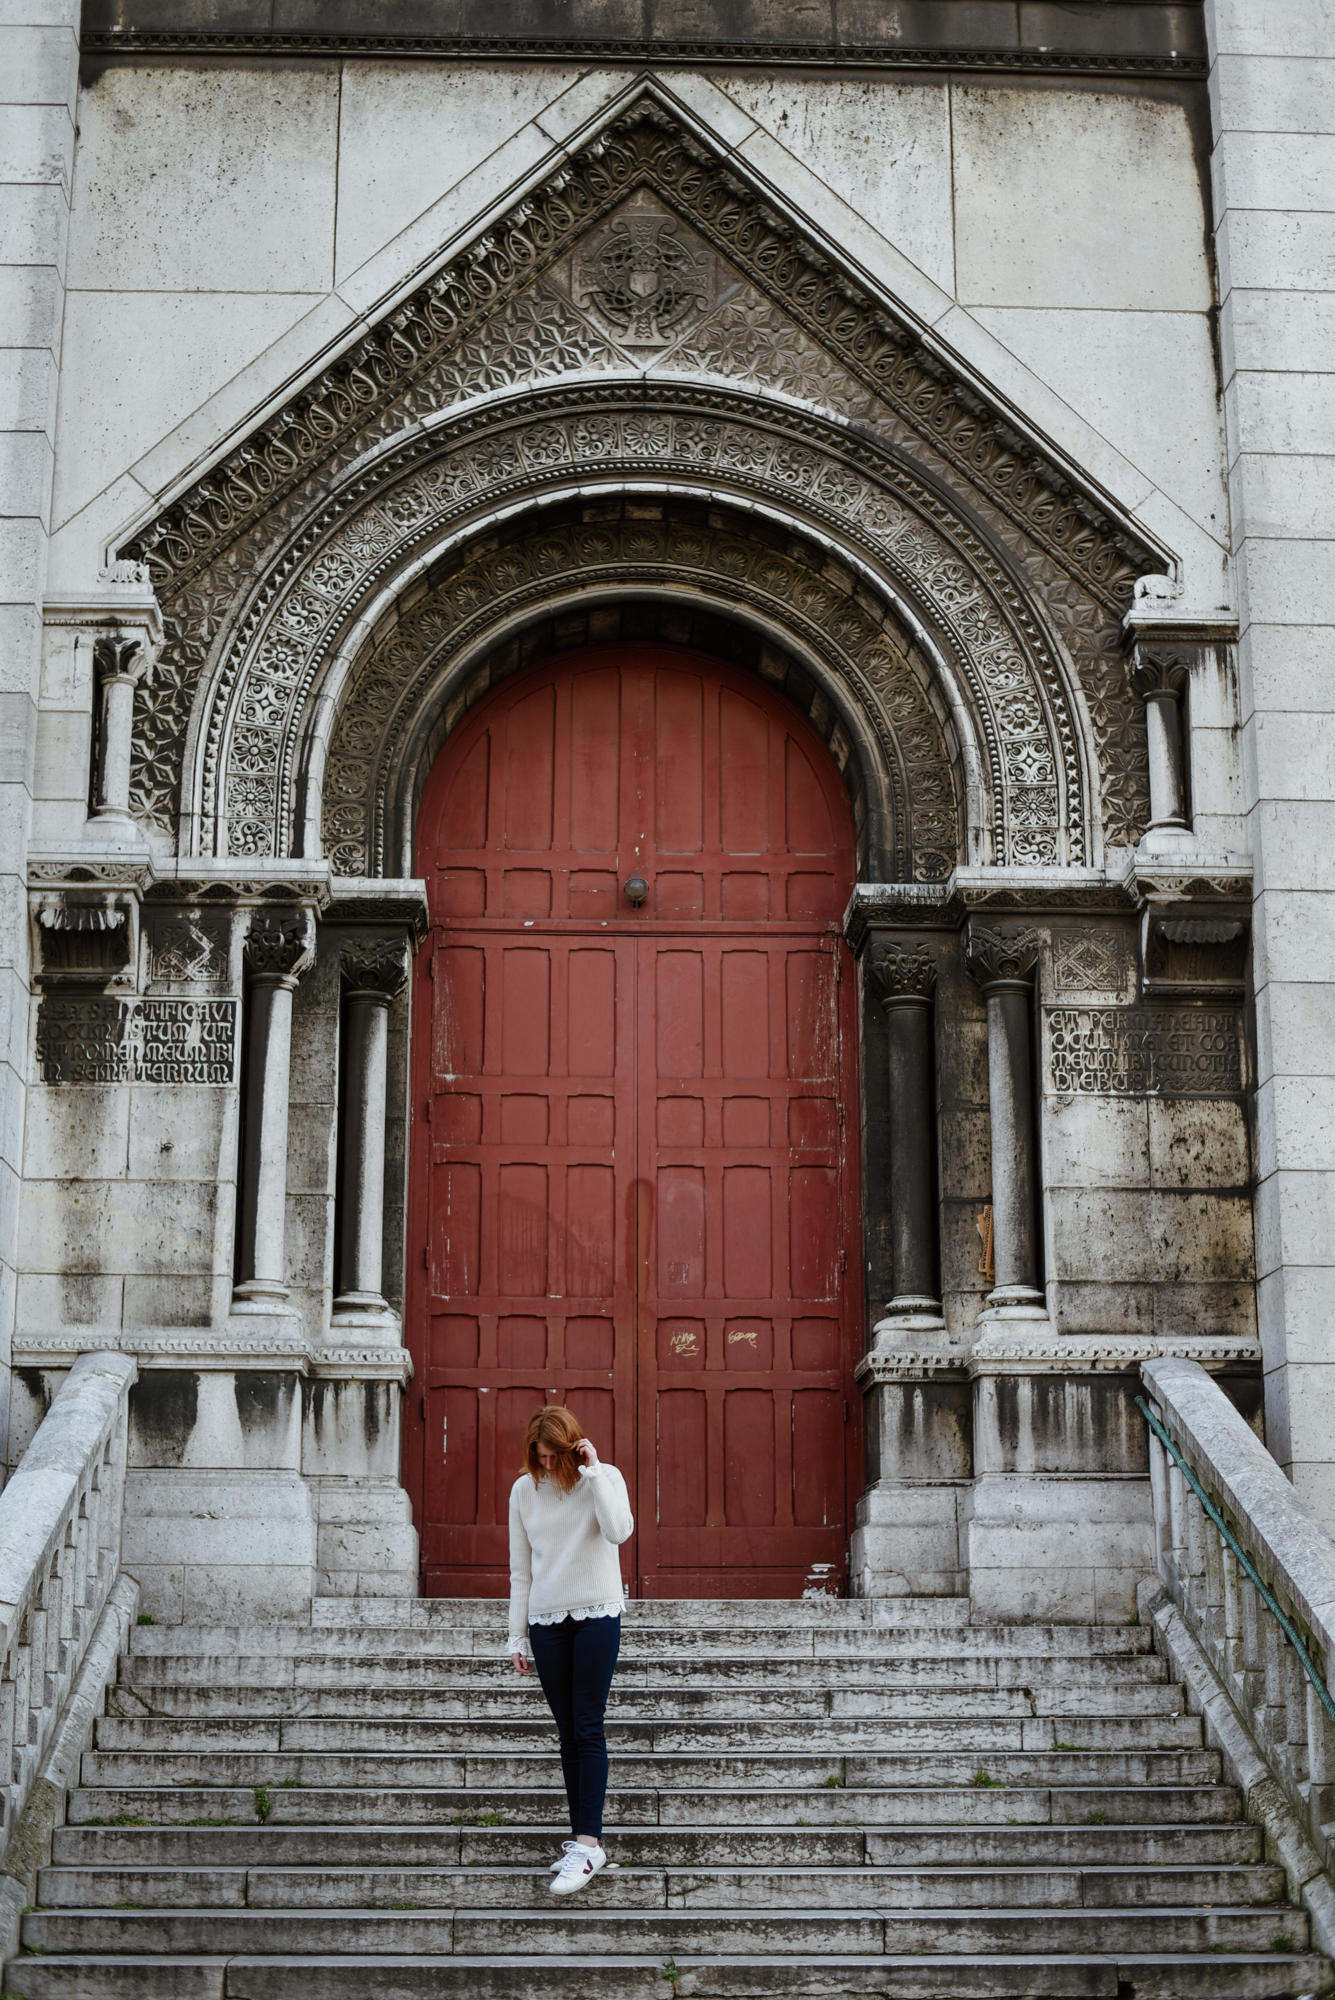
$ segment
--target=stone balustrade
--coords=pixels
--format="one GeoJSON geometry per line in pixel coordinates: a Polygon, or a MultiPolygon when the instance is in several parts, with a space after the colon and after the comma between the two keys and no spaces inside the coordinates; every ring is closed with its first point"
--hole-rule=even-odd
{"type": "Polygon", "coordinates": [[[68,1785],[77,1781],[79,1756],[101,1691],[113,1674],[138,1593],[119,1573],[127,1445],[128,1393],[138,1371],[133,1358],[117,1353],[86,1353],[76,1361],[0,1498],[0,1636],[3,1640],[3,1673],[0,1679],[0,1816],[0,1933],[13,1926],[30,1890],[68,1785]]]}
{"type": "Polygon", "coordinates": [[[1335,1700],[1330,1687],[1335,1661],[1335,1544],[1217,1383],[1194,1360],[1170,1359],[1144,1363],[1142,1408],[1150,1422],[1150,1460],[1158,1570],[1163,1589],[1142,1595],[1142,1610],[1152,1609],[1158,1642],[1187,1688],[1189,1704],[1204,1714],[1208,1740],[1223,1753],[1229,1777],[1244,1790],[1251,1816],[1264,1821],[1272,1853],[1287,1871],[1290,1897],[1307,1905],[1322,1950],[1335,1946],[1335,1700]]]}

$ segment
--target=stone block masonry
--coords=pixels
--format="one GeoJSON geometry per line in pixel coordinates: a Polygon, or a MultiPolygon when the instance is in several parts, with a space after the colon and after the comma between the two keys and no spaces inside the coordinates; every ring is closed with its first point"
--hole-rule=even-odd
{"type": "Polygon", "coordinates": [[[1335,26],[1328,6],[1212,0],[1207,9],[1214,136],[1213,179],[1234,561],[1240,617],[1239,663],[1247,830],[1257,869],[1254,969],[1258,1049],[1256,1239],[1269,1442],[1305,1500],[1327,1521],[1335,1517],[1335,1354],[1329,1331],[1335,1307],[1335,1157],[1330,1142],[1329,1082],[1335,1038],[1335,984],[1331,887],[1323,860],[1335,828],[1335,765],[1330,748],[1335,702],[1335,437],[1331,327],[1335,324],[1335,26]]]}

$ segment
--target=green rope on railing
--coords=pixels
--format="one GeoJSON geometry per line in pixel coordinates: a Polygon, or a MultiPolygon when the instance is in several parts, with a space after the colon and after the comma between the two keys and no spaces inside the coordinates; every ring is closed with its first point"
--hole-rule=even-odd
{"type": "Polygon", "coordinates": [[[1142,1395],[1134,1399],[1151,1429],[1174,1460],[1210,1518],[1254,1585],[1294,1650],[1330,1721],[1335,1725],[1335,1700],[1307,1650],[1306,1643],[1272,1593],[1177,1446],[1170,1434],[1142,1395]]]}

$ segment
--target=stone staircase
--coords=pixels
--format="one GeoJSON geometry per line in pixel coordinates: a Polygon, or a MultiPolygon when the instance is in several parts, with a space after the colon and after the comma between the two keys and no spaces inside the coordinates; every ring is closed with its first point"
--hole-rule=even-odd
{"type": "Polygon", "coordinates": [[[1284,1882],[1140,1628],[973,1627],[965,1600],[642,1603],[630,1607],[611,1713],[610,1868],[575,1899],[553,1902],[545,1874],[564,1828],[558,1763],[542,1695],[497,1655],[503,1607],[479,1601],[320,1601],[311,1626],[269,1630],[138,1628],[23,1930],[24,1953],[4,1973],[11,2000],[419,2000],[445,1994],[503,2000],[741,2000],[741,1996],[1045,1996],[1045,2000],[1288,2000],[1335,1991],[1329,1962],[1309,1951],[1306,1915],[1285,1903],[1284,1882]]]}

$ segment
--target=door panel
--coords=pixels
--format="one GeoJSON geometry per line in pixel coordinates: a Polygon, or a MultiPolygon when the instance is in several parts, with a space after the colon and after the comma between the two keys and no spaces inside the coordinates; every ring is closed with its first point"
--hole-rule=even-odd
{"type": "Polygon", "coordinates": [[[506,1503],[526,1419],[541,1402],[566,1401],[631,1480],[638,1534],[622,1560],[639,1594],[786,1594],[841,1584],[861,1447],[850,1369],[861,1349],[855,1170],[842,1106],[855,1099],[855,1032],[837,925],[854,876],[849,804],[823,745],[781,697],[755,678],[673,649],[615,647],[559,659],[501,686],[456,731],[430,774],[419,820],[418,867],[429,886],[433,932],[417,970],[414,1109],[409,1331],[418,1371],[406,1429],[406,1475],[417,1498],[426,1590],[498,1594],[507,1586],[506,1503]],[[651,885],[638,910],[620,887],[636,871],[651,885]]]}
{"type": "Polygon", "coordinates": [[[855,1323],[855,1281],[846,1252],[844,1125],[830,1091],[850,1080],[851,1024],[840,1021],[839,943],[781,937],[755,940],[739,951],[727,937],[700,938],[684,953],[676,941],[640,940],[640,1103],[658,1114],[640,1121],[641,1176],[655,1189],[656,1205],[642,1249],[639,1436],[657,1440],[657,1504],[640,1515],[640,1588],[645,1595],[690,1595],[704,1572],[726,1576],[731,1594],[787,1595],[806,1580],[843,1575],[847,1530],[848,1328],[855,1323]],[[825,1020],[802,1019],[798,1073],[791,1066],[786,998],[795,992],[825,1020]],[[685,1002],[690,1035],[663,1016],[685,1002]],[[680,1057],[700,1046],[703,1063],[683,1076],[680,1057]],[[688,1427],[693,1449],[677,1450],[672,1435],[678,1423],[688,1427]],[[813,1321],[812,1302],[827,1303],[828,1321],[813,1321]]]}

